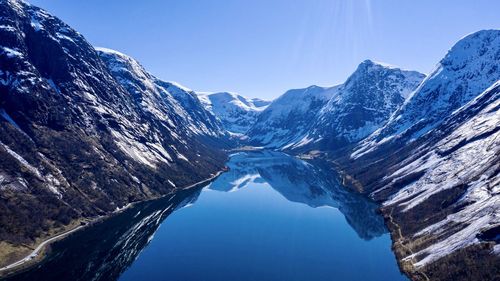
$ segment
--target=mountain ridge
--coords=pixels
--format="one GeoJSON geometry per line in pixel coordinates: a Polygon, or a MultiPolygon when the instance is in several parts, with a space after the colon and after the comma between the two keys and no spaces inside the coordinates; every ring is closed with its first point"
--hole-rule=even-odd
{"type": "Polygon", "coordinates": [[[227,131],[234,134],[245,134],[253,123],[255,122],[259,115],[271,102],[256,98],[247,98],[236,93],[226,92],[217,92],[213,93],[197,92],[198,96],[207,110],[220,119],[227,131]]]}
{"type": "Polygon", "coordinates": [[[174,191],[178,187],[186,186],[210,177],[224,168],[227,156],[223,149],[227,138],[216,118],[206,111],[193,93],[171,93],[165,88],[164,101],[158,98],[155,85],[146,72],[130,72],[128,68],[120,74],[141,74],[141,76],[127,76],[132,84],[119,84],[117,73],[108,67],[91,44],[80,34],[60,20],[41,9],[22,1],[0,0],[0,113],[0,239],[3,243],[2,264],[15,260],[39,240],[86,220],[110,214],[134,202],[155,198],[174,191]],[[150,101],[157,97],[160,104],[141,104],[142,100],[150,101]],[[175,114],[168,109],[176,109],[179,114],[175,114]]]}
{"type": "Polygon", "coordinates": [[[333,159],[343,171],[346,180],[351,182],[356,189],[369,195],[382,204],[382,211],[392,232],[394,248],[403,269],[415,280],[435,279],[440,280],[470,280],[482,275],[486,281],[499,273],[489,266],[499,262],[498,241],[491,237],[491,233],[497,233],[500,220],[496,215],[500,209],[498,187],[500,145],[498,138],[500,129],[499,106],[499,81],[500,45],[490,42],[497,42],[500,30],[484,30],[464,37],[447,54],[438,67],[413,93],[401,108],[396,111],[386,125],[361,142],[339,153],[332,152],[328,158],[333,159]],[[415,126],[403,127],[407,132],[399,134],[391,134],[390,128],[398,128],[399,120],[412,120],[409,116],[416,116],[415,126]],[[408,109],[417,104],[421,106],[421,111],[413,110],[414,115],[406,113],[408,109]],[[450,264],[462,264],[471,269],[461,275],[462,268],[450,264]],[[468,56],[462,55],[465,47],[468,56]]]}
{"type": "Polygon", "coordinates": [[[404,102],[405,98],[423,79],[424,75],[414,71],[409,71],[385,64],[376,63],[371,60],[366,60],[359,64],[357,68],[344,83],[331,87],[320,87],[315,85],[302,89],[290,90],[275,100],[264,110],[254,126],[249,130],[248,135],[251,144],[273,148],[288,150],[305,150],[330,146],[336,146],[341,147],[357,141],[368,135],[385,122],[397,108],[404,102]]]}
{"type": "Polygon", "coordinates": [[[466,36],[459,40],[448,52],[433,71],[391,119],[378,131],[364,141],[355,152],[354,156],[370,150],[374,146],[389,140],[407,141],[413,138],[417,138],[438,125],[440,120],[444,119],[448,113],[462,106],[494,83],[498,78],[500,71],[495,63],[500,60],[500,54],[495,46],[500,45],[500,30],[482,30],[466,36]],[[418,120],[416,124],[411,123],[418,120]],[[463,81],[457,84],[456,81],[463,81]]]}

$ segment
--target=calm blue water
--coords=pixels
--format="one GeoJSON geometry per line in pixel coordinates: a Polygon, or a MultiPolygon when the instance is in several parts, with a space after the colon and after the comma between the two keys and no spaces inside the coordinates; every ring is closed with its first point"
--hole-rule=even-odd
{"type": "Polygon", "coordinates": [[[384,227],[382,219],[375,212],[376,206],[362,197],[346,191],[328,171],[280,153],[270,152],[253,152],[234,155],[228,165],[232,169],[203,190],[194,203],[177,210],[161,224],[148,245],[119,279],[123,281],[134,280],[379,280],[406,280],[399,271],[391,247],[390,238],[384,227]]]}
{"type": "Polygon", "coordinates": [[[340,184],[331,169],[322,167],[322,163],[310,164],[285,154],[265,152],[238,153],[232,156],[228,164],[230,171],[223,174],[208,186],[181,192],[161,199],[141,203],[118,214],[75,233],[51,246],[51,251],[43,263],[8,279],[12,281],[60,280],[85,281],[89,280],[102,281],[156,281],[160,280],[187,281],[266,280],[281,281],[372,280],[376,281],[407,280],[399,272],[394,255],[391,251],[391,242],[382,218],[376,212],[378,206],[358,194],[350,192],[340,184]]]}

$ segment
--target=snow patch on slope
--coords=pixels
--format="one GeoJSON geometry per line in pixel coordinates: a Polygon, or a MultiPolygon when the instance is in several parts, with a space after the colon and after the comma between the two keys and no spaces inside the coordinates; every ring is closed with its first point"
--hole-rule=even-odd
{"type": "Polygon", "coordinates": [[[438,242],[406,258],[411,259],[425,254],[424,258],[415,263],[415,266],[420,267],[467,246],[478,242],[477,235],[481,230],[500,224],[500,176],[498,172],[500,165],[499,159],[500,151],[500,96],[499,88],[500,80],[482,94],[457,111],[453,115],[467,114],[467,110],[479,103],[482,97],[492,91],[496,91],[490,98],[491,102],[476,115],[459,126],[449,135],[441,140],[427,153],[420,157],[401,164],[401,168],[388,177],[396,180],[409,174],[421,171],[425,174],[414,182],[406,186],[384,203],[385,206],[394,205],[400,206],[406,212],[416,207],[437,193],[462,185],[467,185],[466,193],[454,204],[461,206],[459,210],[449,215],[443,220],[425,228],[416,234],[416,238],[424,235],[438,237],[438,242]],[[463,226],[449,234],[448,230],[454,226],[463,226]]]}

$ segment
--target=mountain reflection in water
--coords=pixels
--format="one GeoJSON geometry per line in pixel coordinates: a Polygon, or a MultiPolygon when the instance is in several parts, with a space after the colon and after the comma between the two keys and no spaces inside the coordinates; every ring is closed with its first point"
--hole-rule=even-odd
{"type": "Polygon", "coordinates": [[[383,219],[377,212],[377,205],[365,197],[347,189],[340,184],[338,176],[330,169],[326,167],[320,162],[313,164],[307,162],[280,152],[267,151],[259,152],[243,152],[232,155],[229,165],[230,170],[222,175],[208,187],[213,190],[228,191],[244,188],[249,182],[265,182],[291,202],[302,203],[314,208],[321,207],[331,207],[339,209],[345,216],[347,221],[362,239],[369,240],[387,232],[383,219]]]}
{"type": "MultiPolygon", "coordinates": [[[[50,253],[44,262],[27,271],[12,277],[6,280],[117,280],[136,259],[140,252],[149,244],[158,228],[167,217],[177,210],[191,204],[195,204],[202,190],[198,188],[178,193],[158,200],[140,203],[112,217],[76,233],[63,240],[53,244],[50,253]]],[[[377,213],[377,205],[366,198],[348,190],[340,184],[335,174],[330,170],[322,168],[320,164],[311,164],[279,152],[261,151],[263,152],[242,152],[232,155],[228,165],[230,170],[220,176],[204,189],[227,192],[234,191],[244,188],[252,183],[266,183],[289,201],[304,204],[313,208],[324,207],[332,207],[341,211],[349,224],[363,240],[369,240],[386,233],[383,220],[377,213]]]]}
{"type": "Polygon", "coordinates": [[[119,214],[75,233],[63,240],[53,244],[49,255],[42,263],[27,271],[6,280],[112,280],[116,280],[121,274],[135,259],[142,249],[148,245],[162,221],[177,209],[196,199],[200,191],[183,192],[154,201],[144,202],[125,210],[119,214]]]}

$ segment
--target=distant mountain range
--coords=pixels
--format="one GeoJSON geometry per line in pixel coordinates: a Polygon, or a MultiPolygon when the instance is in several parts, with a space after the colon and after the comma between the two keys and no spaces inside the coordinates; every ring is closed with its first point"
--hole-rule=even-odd
{"type": "Polygon", "coordinates": [[[409,93],[413,91],[426,76],[414,71],[407,71],[366,60],[360,64],[354,73],[343,84],[327,88],[312,86],[304,89],[290,90],[274,101],[259,117],[248,133],[250,141],[254,145],[291,150],[308,148],[338,147],[357,142],[373,132],[387,121],[391,115],[395,111],[402,105],[409,93]]]}
{"type": "Polygon", "coordinates": [[[255,122],[260,114],[271,102],[255,98],[250,99],[234,93],[224,92],[218,93],[198,93],[200,99],[207,109],[219,118],[226,130],[231,133],[244,135],[255,122]]]}
{"type": "Polygon", "coordinates": [[[488,280],[499,274],[496,264],[500,264],[500,180],[499,176],[500,166],[500,30],[483,30],[464,37],[453,46],[429,76],[368,60],[361,63],[345,83],[331,87],[310,86],[304,89],[290,90],[275,100],[262,111],[246,134],[248,144],[306,157],[321,157],[330,161],[352,188],[368,195],[380,203],[395,242],[394,248],[403,270],[416,280],[488,280]]]}
{"type": "MultiPolygon", "coordinates": [[[[312,86],[288,91],[273,101],[246,98],[234,93],[197,93],[176,83],[163,81],[148,72],[134,59],[117,51],[91,46],[81,34],[45,11],[20,0],[0,0],[0,222],[1,262],[6,264],[23,255],[36,241],[89,220],[120,210],[130,203],[158,197],[211,177],[224,168],[229,149],[239,146],[252,146],[281,151],[307,159],[318,157],[329,162],[347,186],[377,201],[391,232],[400,267],[414,280],[491,280],[499,276],[500,252],[500,30],[483,30],[464,37],[452,47],[429,76],[368,60],[361,63],[350,77],[342,84],[331,87],[312,86]]],[[[318,197],[311,201],[307,190],[298,190],[298,194],[283,194],[293,200],[317,204],[336,204],[318,197]]],[[[237,169],[225,175],[237,177],[237,169]]],[[[270,180],[287,180],[270,176],[270,180]]],[[[353,219],[363,220],[352,213],[353,219]]]]}

